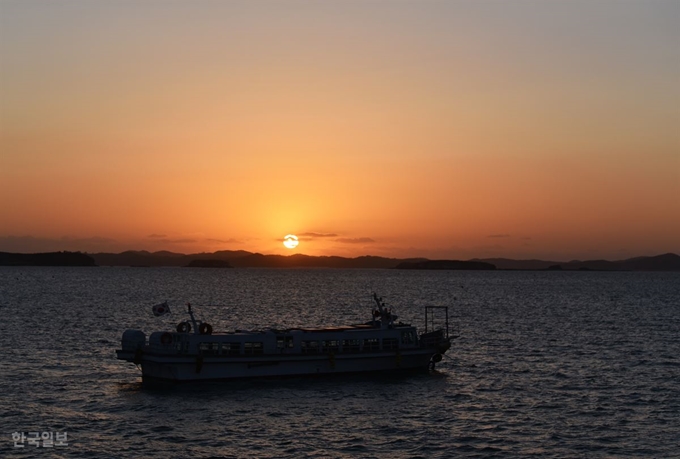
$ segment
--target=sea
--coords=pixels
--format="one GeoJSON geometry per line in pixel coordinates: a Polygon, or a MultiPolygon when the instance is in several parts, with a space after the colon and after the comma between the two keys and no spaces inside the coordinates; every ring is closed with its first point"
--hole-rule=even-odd
{"type": "Polygon", "coordinates": [[[434,271],[309,269],[263,269],[0,267],[0,433],[0,457],[113,458],[451,458],[455,457],[626,458],[680,457],[680,272],[434,271]],[[131,327],[149,332],[170,329],[187,318],[185,303],[190,302],[197,317],[212,324],[215,332],[272,327],[337,325],[369,321],[374,291],[406,322],[424,326],[424,305],[447,306],[458,339],[434,371],[419,374],[339,376],[189,384],[160,389],[142,386],[140,372],[133,364],[115,359],[122,333],[131,327]],[[151,306],[167,300],[172,313],[154,318],[151,306]]]}

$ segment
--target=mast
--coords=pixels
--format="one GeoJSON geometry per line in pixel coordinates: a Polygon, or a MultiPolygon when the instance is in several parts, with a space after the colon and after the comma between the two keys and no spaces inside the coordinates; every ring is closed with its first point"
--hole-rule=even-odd
{"type": "Polygon", "coordinates": [[[378,297],[374,291],[373,297],[378,307],[377,310],[378,314],[374,314],[374,319],[379,315],[381,322],[381,328],[392,328],[394,320],[398,317],[396,314],[392,314],[391,308],[388,309],[385,304],[381,297],[378,297]]]}

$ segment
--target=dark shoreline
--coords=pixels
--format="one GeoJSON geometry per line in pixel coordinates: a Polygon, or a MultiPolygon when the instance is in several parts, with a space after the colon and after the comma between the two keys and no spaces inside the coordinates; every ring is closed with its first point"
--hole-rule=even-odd
{"type": "Polygon", "coordinates": [[[56,252],[27,254],[0,252],[0,266],[69,266],[92,267],[97,266],[93,257],[80,252],[56,252]]]}
{"type": "Polygon", "coordinates": [[[616,261],[594,260],[561,262],[538,260],[489,259],[455,260],[430,260],[423,258],[400,259],[371,256],[348,258],[333,256],[311,256],[299,254],[287,256],[279,255],[267,255],[242,251],[223,251],[211,253],[185,254],[166,252],[129,251],[116,254],[110,253],[98,253],[92,254],[62,251],[58,252],[27,254],[0,252],[0,266],[87,266],[167,267],[262,268],[312,268],[435,270],[491,270],[516,271],[680,271],[680,256],[672,253],[649,257],[639,257],[616,261]]]}

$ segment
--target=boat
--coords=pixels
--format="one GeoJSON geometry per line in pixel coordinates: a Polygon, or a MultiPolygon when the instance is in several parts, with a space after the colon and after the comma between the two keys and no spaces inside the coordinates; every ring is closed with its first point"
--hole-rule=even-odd
{"type": "Polygon", "coordinates": [[[425,306],[425,330],[419,334],[415,326],[400,322],[393,309],[374,293],[373,298],[376,304],[371,313],[371,320],[365,323],[343,326],[289,328],[284,330],[270,328],[256,331],[236,330],[232,332],[214,333],[209,323],[196,320],[190,304],[186,305],[189,320],[180,322],[174,331],[159,331],[151,333],[147,340],[144,331],[131,329],[123,331],[121,349],[116,351],[118,359],[136,364],[141,370],[143,383],[201,381],[290,376],[320,375],[385,371],[434,370],[435,365],[450,348],[453,337],[449,332],[448,306],[425,306]]]}

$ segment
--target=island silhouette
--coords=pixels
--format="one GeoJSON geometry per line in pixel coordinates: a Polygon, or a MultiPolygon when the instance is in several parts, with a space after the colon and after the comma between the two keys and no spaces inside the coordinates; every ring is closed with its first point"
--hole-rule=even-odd
{"type": "Polygon", "coordinates": [[[268,255],[239,250],[207,253],[184,254],[166,251],[151,252],[145,251],[127,251],[119,253],[104,253],[56,252],[31,254],[0,252],[0,266],[109,266],[154,267],[273,268],[344,268],[434,270],[534,270],[559,271],[680,271],[680,256],[674,253],[612,261],[606,260],[574,260],[566,262],[539,260],[518,260],[503,258],[461,260],[431,260],[424,258],[414,258],[400,259],[366,255],[353,258],[334,256],[312,256],[300,254],[288,255],[268,255]]]}

